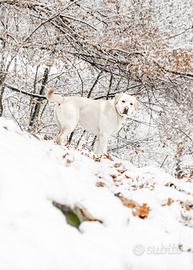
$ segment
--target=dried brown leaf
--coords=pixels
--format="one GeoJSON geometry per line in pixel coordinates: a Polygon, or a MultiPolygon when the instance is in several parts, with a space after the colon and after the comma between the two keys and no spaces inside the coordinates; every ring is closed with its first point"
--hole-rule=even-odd
{"type": "Polygon", "coordinates": [[[122,163],[114,163],[113,167],[118,168],[122,166],[122,163]]]}
{"type": "Polygon", "coordinates": [[[167,200],[166,204],[169,206],[175,201],[173,199],[169,197],[167,200]]]}
{"type": "Polygon", "coordinates": [[[78,208],[80,213],[86,220],[91,221],[97,221],[101,223],[104,223],[102,221],[94,217],[84,208],[78,208]]]}
{"type": "Polygon", "coordinates": [[[129,208],[133,208],[132,209],[137,207],[138,206],[139,206],[137,202],[133,200],[129,200],[129,199],[123,197],[119,197],[123,205],[129,208]]]}
{"type": "Polygon", "coordinates": [[[147,218],[149,214],[150,210],[150,209],[145,202],[142,206],[136,207],[134,211],[133,210],[133,215],[136,216],[140,217],[141,218],[147,218]]]}
{"type": "Polygon", "coordinates": [[[121,168],[123,169],[118,169],[117,171],[122,174],[126,172],[128,170],[125,168],[121,168]]]}
{"type": "Polygon", "coordinates": [[[100,181],[96,183],[96,186],[99,187],[104,187],[105,185],[105,183],[104,182],[100,182],[100,181]]]}

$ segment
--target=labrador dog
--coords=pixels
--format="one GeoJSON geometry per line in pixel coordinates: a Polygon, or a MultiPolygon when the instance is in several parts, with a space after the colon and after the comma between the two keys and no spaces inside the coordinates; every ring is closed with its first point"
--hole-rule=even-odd
{"type": "Polygon", "coordinates": [[[55,117],[59,128],[59,132],[57,140],[57,143],[61,144],[66,136],[67,136],[75,129],[78,124],[91,133],[97,136],[97,139],[95,153],[98,154],[103,154],[107,153],[107,145],[109,136],[118,131],[129,115],[136,109],[138,102],[136,98],[130,95],[124,93],[116,94],[114,99],[110,100],[94,100],[87,98],[76,96],[66,96],[64,97],[58,94],[55,94],[53,89],[48,90],[47,99],[51,102],[56,103],[55,110],[55,117]]]}

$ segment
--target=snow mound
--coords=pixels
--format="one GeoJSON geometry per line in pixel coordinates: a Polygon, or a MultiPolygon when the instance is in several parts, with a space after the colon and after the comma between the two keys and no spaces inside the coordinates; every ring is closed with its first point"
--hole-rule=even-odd
{"type": "Polygon", "coordinates": [[[136,270],[193,269],[193,184],[191,179],[178,180],[165,173],[159,168],[151,167],[137,168],[128,162],[108,157],[98,160],[85,152],[56,145],[51,141],[39,140],[31,135],[20,131],[13,121],[0,118],[0,214],[0,269],[5,270],[66,270],[136,270]],[[56,207],[55,203],[73,209],[77,208],[86,211],[86,219],[76,228],[68,224],[64,214],[56,207]]]}

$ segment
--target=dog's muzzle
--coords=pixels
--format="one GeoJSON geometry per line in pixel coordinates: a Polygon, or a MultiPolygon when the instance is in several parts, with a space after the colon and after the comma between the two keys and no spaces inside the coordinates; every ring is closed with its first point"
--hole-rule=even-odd
{"type": "Polygon", "coordinates": [[[129,110],[129,108],[127,107],[125,107],[123,113],[123,114],[127,115],[129,110]]]}

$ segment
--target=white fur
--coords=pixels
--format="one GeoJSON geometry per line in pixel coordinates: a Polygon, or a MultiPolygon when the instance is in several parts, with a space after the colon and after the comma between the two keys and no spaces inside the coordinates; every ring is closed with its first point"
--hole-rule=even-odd
{"type": "Polygon", "coordinates": [[[128,95],[124,93],[116,95],[114,99],[110,100],[94,100],[86,98],[75,96],[71,96],[63,97],[57,94],[54,94],[52,90],[50,90],[47,97],[49,101],[52,101],[56,103],[55,110],[56,119],[59,127],[58,143],[61,144],[65,136],[67,136],[75,129],[78,124],[93,134],[97,136],[96,151],[95,149],[96,154],[102,154],[107,153],[107,145],[109,136],[118,131],[121,127],[121,126],[125,121],[127,116],[131,114],[135,110],[137,103],[137,101],[135,97],[128,95]]]}

